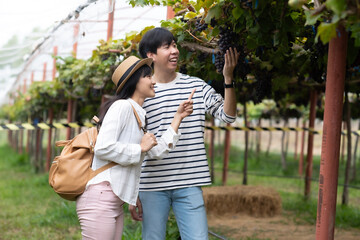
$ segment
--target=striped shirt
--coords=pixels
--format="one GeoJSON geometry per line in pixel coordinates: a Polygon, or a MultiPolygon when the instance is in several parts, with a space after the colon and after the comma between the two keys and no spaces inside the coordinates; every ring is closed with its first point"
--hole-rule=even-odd
{"type": "Polygon", "coordinates": [[[225,122],[230,123],[235,121],[235,117],[226,115],[223,109],[224,101],[221,95],[215,92],[215,90],[201,79],[178,73],[176,77],[172,82],[166,83],[156,83],[155,88],[156,94],[154,98],[149,98],[145,100],[143,107],[147,113],[148,125],[147,127],[149,132],[154,133],[157,138],[161,136],[170,125],[180,103],[188,98],[194,87],[196,90],[193,96],[193,113],[185,118],[183,120],[179,128],[181,136],[177,144],[176,148],[170,151],[167,157],[160,159],[145,158],[142,165],[140,183],[140,191],[153,191],[166,190],[187,187],[209,185],[211,182],[204,141],[205,115],[207,113],[225,122]]]}

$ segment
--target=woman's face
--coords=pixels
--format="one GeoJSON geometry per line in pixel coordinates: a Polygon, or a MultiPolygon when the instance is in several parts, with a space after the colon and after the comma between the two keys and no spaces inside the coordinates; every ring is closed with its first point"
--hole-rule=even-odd
{"type": "Polygon", "coordinates": [[[136,90],[140,96],[141,95],[144,98],[154,97],[155,95],[155,90],[154,88],[155,82],[150,74],[149,76],[145,76],[140,78],[139,81],[136,86],[136,90]]]}

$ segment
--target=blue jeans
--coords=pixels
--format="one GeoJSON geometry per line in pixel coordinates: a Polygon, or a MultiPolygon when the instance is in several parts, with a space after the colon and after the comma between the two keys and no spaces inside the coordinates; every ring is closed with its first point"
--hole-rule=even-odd
{"type": "Polygon", "coordinates": [[[171,190],[159,191],[141,191],[139,194],[143,209],[142,234],[142,240],[161,240],[165,239],[166,231],[166,225],[170,209],[171,206],[173,209],[182,240],[208,240],[208,230],[206,212],[201,187],[190,187],[188,188],[183,188],[171,190]]]}

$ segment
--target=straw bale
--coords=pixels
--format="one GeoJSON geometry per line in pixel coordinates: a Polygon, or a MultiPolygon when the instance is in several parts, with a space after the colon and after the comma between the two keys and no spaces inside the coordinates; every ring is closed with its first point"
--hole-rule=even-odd
{"type": "Polygon", "coordinates": [[[241,185],[239,186],[226,186],[204,187],[203,192],[204,199],[207,212],[219,215],[224,215],[228,213],[238,213],[242,212],[257,217],[269,217],[281,213],[282,204],[281,203],[281,198],[278,192],[271,188],[259,186],[249,186],[241,185]]]}

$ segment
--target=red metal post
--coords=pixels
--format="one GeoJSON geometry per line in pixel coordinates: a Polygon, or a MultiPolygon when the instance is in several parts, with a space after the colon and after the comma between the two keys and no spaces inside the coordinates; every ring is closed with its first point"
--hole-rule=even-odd
{"type": "Polygon", "coordinates": [[[171,6],[167,6],[167,19],[171,19],[175,17],[175,13],[172,7],[171,6]]]}
{"type": "Polygon", "coordinates": [[[47,64],[45,61],[44,66],[43,73],[43,77],[42,81],[46,81],[46,72],[47,68],[47,64]]]}
{"type": "MultiPolygon", "coordinates": [[[[212,129],[210,132],[210,138],[209,151],[209,155],[211,166],[211,180],[213,184],[215,181],[214,158],[214,147],[215,133],[215,129],[212,129]]],[[[211,127],[214,127],[214,118],[211,118],[211,127]]]]}
{"type": "Polygon", "coordinates": [[[310,197],[311,187],[312,170],[313,162],[313,143],[314,135],[311,129],[314,129],[314,125],[316,114],[316,104],[317,94],[315,90],[312,90],[310,96],[310,109],[309,124],[309,128],[310,130],[308,134],[308,141],[307,156],[306,163],[305,184],[305,198],[307,199],[310,197]]]}
{"type": "Polygon", "coordinates": [[[340,150],[341,128],[343,108],[343,101],[346,65],[347,41],[347,33],[342,25],[337,29],[338,35],[330,41],[329,46],[328,54],[327,75],[325,97],[324,119],[323,128],[322,146],[320,167],[319,182],[318,205],[317,211],[316,236],[316,240],[334,239],[334,234],[336,206],[339,160],[340,150]]]}
{"type": "Polygon", "coordinates": [[[58,47],[56,46],[54,46],[53,51],[54,58],[53,59],[53,63],[52,76],[52,80],[54,80],[56,76],[56,60],[55,56],[57,56],[58,52],[58,47]]]}
{"type": "Polygon", "coordinates": [[[107,41],[112,38],[113,34],[113,27],[114,19],[115,5],[115,1],[113,0],[109,0],[109,5],[113,5],[111,6],[112,10],[108,15],[108,20],[107,37],[107,41]]]}
{"type": "Polygon", "coordinates": [[[31,80],[30,78],[31,85],[34,81],[34,72],[32,70],[31,76],[31,80]]]}
{"type": "Polygon", "coordinates": [[[77,40],[79,33],[79,25],[78,23],[74,25],[74,41],[75,39],[73,46],[73,53],[72,53],[74,58],[76,57],[77,53],[77,48],[78,44],[77,40]]]}
{"type": "Polygon", "coordinates": [[[25,77],[24,82],[23,88],[23,92],[25,95],[27,88],[27,80],[25,77]]]}
{"type": "MultiPolygon", "coordinates": [[[[224,153],[223,170],[222,180],[222,184],[225,186],[227,183],[228,167],[229,161],[229,157],[231,141],[230,136],[231,138],[230,131],[231,130],[226,130],[225,136],[224,153]]],[[[230,125],[228,122],[227,127],[230,127],[230,125]]]]}

